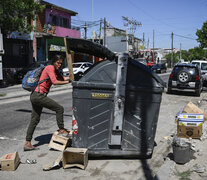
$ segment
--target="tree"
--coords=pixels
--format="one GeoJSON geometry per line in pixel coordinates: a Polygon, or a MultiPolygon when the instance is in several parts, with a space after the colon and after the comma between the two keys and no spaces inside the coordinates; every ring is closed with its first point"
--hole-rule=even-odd
{"type": "Polygon", "coordinates": [[[189,49],[189,55],[190,53],[189,58],[190,61],[194,60],[198,59],[196,60],[201,60],[207,57],[207,51],[203,49],[200,47],[196,47],[192,49],[189,49]]]}
{"type": "Polygon", "coordinates": [[[0,0],[0,26],[2,30],[3,34],[5,34],[10,33],[14,31],[23,32],[31,32],[33,28],[32,24],[31,23],[31,19],[34,19],[35,15],[43,10],[45,6],[44,6],[40,4],[35,0],[0,0]]]}
{"type": "Polygon", "coordinates": [[[173,64],[178,62],[179,60],[179,54],[177,53],[173,53],[173,58],[173,62],[171,62],[172,54],[172,53],[169,53],[165,55],[165,57],[169,63],[170,62],[173,64]]]}
{"type": "MultiPolygon", "coordinates": [[[[183,61],[189,61],[189,55],[190,55],[189,51],[185,50],[181,50],[181,55],[182,57],[181,58],[185,60],[183,61]]],[[[180,52],[179,51],[179,53],[180,53],[180,52]]]]}
{"type": "Polygon", "coordinates": [[[205,23],[204,21],[202,28],[199,30],[197,30],[196,34],[198,37],[197,41],[200,43],[201,48],[207,48],[207,20],[205,23]]]}

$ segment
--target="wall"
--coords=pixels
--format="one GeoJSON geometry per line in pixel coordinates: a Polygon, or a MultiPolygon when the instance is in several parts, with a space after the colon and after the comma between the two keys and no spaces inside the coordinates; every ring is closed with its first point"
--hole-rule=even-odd
{"type": "Polygon", "coordinates": [[[69,24],[68,28],[65,27],[55,26],[55,30],[54,34],[55,33],[57,37],[65,37],[67,36],[75,38],[80,38],[81,34],[80,35],[80,31],[70,29],[71,27],[71,15],[65,12],[59,11],[60,10],[50,9],[46,9],[45,14],[45,24],[48,24],[53,25],[52,22],[52,18],[51,14],[56,16],[60,16],[69,20],[69,24]]]}
{"type": "Polygon", "coordinates": [[[56,27],[56,36],[61,37],[66,37],[67,36],[75,38],[80,38],[81,34],[80,35],[80,31],[69,29],[57,26],[56,27]]]}
{"type": "Polygon", "coordinates": [[[51,24],[52,26],[52,18],[51,14],[54,15],[63,17],[67,19],[69,19],[69,28],[71,28],[71,15],[67,13],[57,10],[53,9],[48,9],[48,7],[45,11],[45,23],[47,24],[51,24]]]}
{"type": "Polygon", "coordinates": [[[112,36],[110,37],[106,37],[106,47],[112,51],[115,52],[125,52],[127,50],[126,43],[126,37],[124,36],[112,36]]]}
{"type": "Polygon", "coordinates": [[[44,12],[39,14],[35,17],[37,17],[36,24],[36,31],[39,32],[43,32],[43,28],[45,23],[45,13],[44,12]]]}

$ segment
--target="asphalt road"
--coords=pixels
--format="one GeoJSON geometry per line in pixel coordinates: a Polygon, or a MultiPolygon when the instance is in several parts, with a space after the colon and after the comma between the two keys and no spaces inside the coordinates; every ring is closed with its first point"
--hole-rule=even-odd
{"type": "MultiPolygon", "coordinates": [[[[61,168],[60,169],[47,172],[42,171],[42,165],[46,164],[52,160],[56,159],[61,152],[49,150],[48,146],[52,133],[56,131],[57,127],[54,113],[48,110],[44,109],[42,115],[41,120],[34,134],[34,139],[32,142],[40,148],[40,150],[31,152],[23,152],[23,147],[25,140],[25,136],[28,124],[29,124],[31,112],[31,106],[28,97],[26,98],[19,99],[19,101],[6,103],[0,105],[1,124],[0,129],[0,156],[1,156],[7,153],[18,151],[22,162],[25,162],[26,159],[36,159],[38,163],[33,165],[25,164],[21,164],[15,172],[0,172],[0,179],[6,180],[15,179],[19,179],[23,180],[30,179],[30,180],[37,179],[92,179],[128,179],[132,180],[143,179],[151,179],[159,171],[160,167],[164,164],[164,160],[171,150],[169,145],[164,137],[168,137],[176,133],[176,125],[174,121],[176,113],[190,101],[194,102],[196,104],[207,96],[206,92],[202,92],[201,97],[196,97],[193,95],[177,94],[167,95],[166,90],[163,92],[155,140],[157,145],[155,146],[152,158],[147,160],[131,159],[90,159],[86,170],[82,170],[75,168],[65,170],[61,168]]],[[[54,93],[51,97],[64,106],[65,110],[64,114],[65,126],[70,129],[72,122],[72,99],[71,90],[66,90],[59,93],[54,93]]],[[[170,74],[161,74],[161,78],[166,78],[170,74]]]]}

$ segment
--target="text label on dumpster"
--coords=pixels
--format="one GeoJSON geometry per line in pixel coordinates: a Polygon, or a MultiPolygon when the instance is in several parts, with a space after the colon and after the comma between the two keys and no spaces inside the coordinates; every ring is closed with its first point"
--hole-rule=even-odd
{"type": "Polygon", "coordinates": [[[94,98],[101,99],[99,98],[103,99],[106,99],[110,97],[110,94],[104,93],[92,93],[92,98],[94,98]]]}

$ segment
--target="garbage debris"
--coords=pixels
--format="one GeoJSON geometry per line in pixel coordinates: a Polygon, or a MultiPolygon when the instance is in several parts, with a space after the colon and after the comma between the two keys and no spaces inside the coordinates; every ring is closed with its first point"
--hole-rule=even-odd
{"type": "Polygon", "coordinates": [[[204,165],[199,164],[195,164],[193,167],[193,171],[197,172],[198,173],[204,173],[206,170],[206,166],[204,165]]]}
{"type": "Polygon", "coordinates": [[[193,157],[193,153],[195,152],[192,147],[192,144],[188,142],[187,143],[184,139],[178,138],[176,135],[173,139],[172,145],[173,149],[174,161],[178,164],[184,164],[190,161],[193,157]]]}
{"type": "Polygon", "coordinates": [[[203,114],[204,116],[204,120],[207,120],[207,114],[202,110],[190,101],[185,107],[183,110],[183,113],[188,113],[203,114]]]}
{"type": "Polygon", "coordinates": [[[62,157],[62,152],[60,156],[59,154],[59,156],[55,161],[45,165],[43,165],[43,169],[44,171],[48,171],[61,166],[60,165],[60,164],[62,160],[63,155],[62,157]]]}
{"type": "Polygon", "coordinates": [[[34,158],[34,160],[27,159],[26,162],[28,164],[36,164],[37,162],[34,158]]]}

